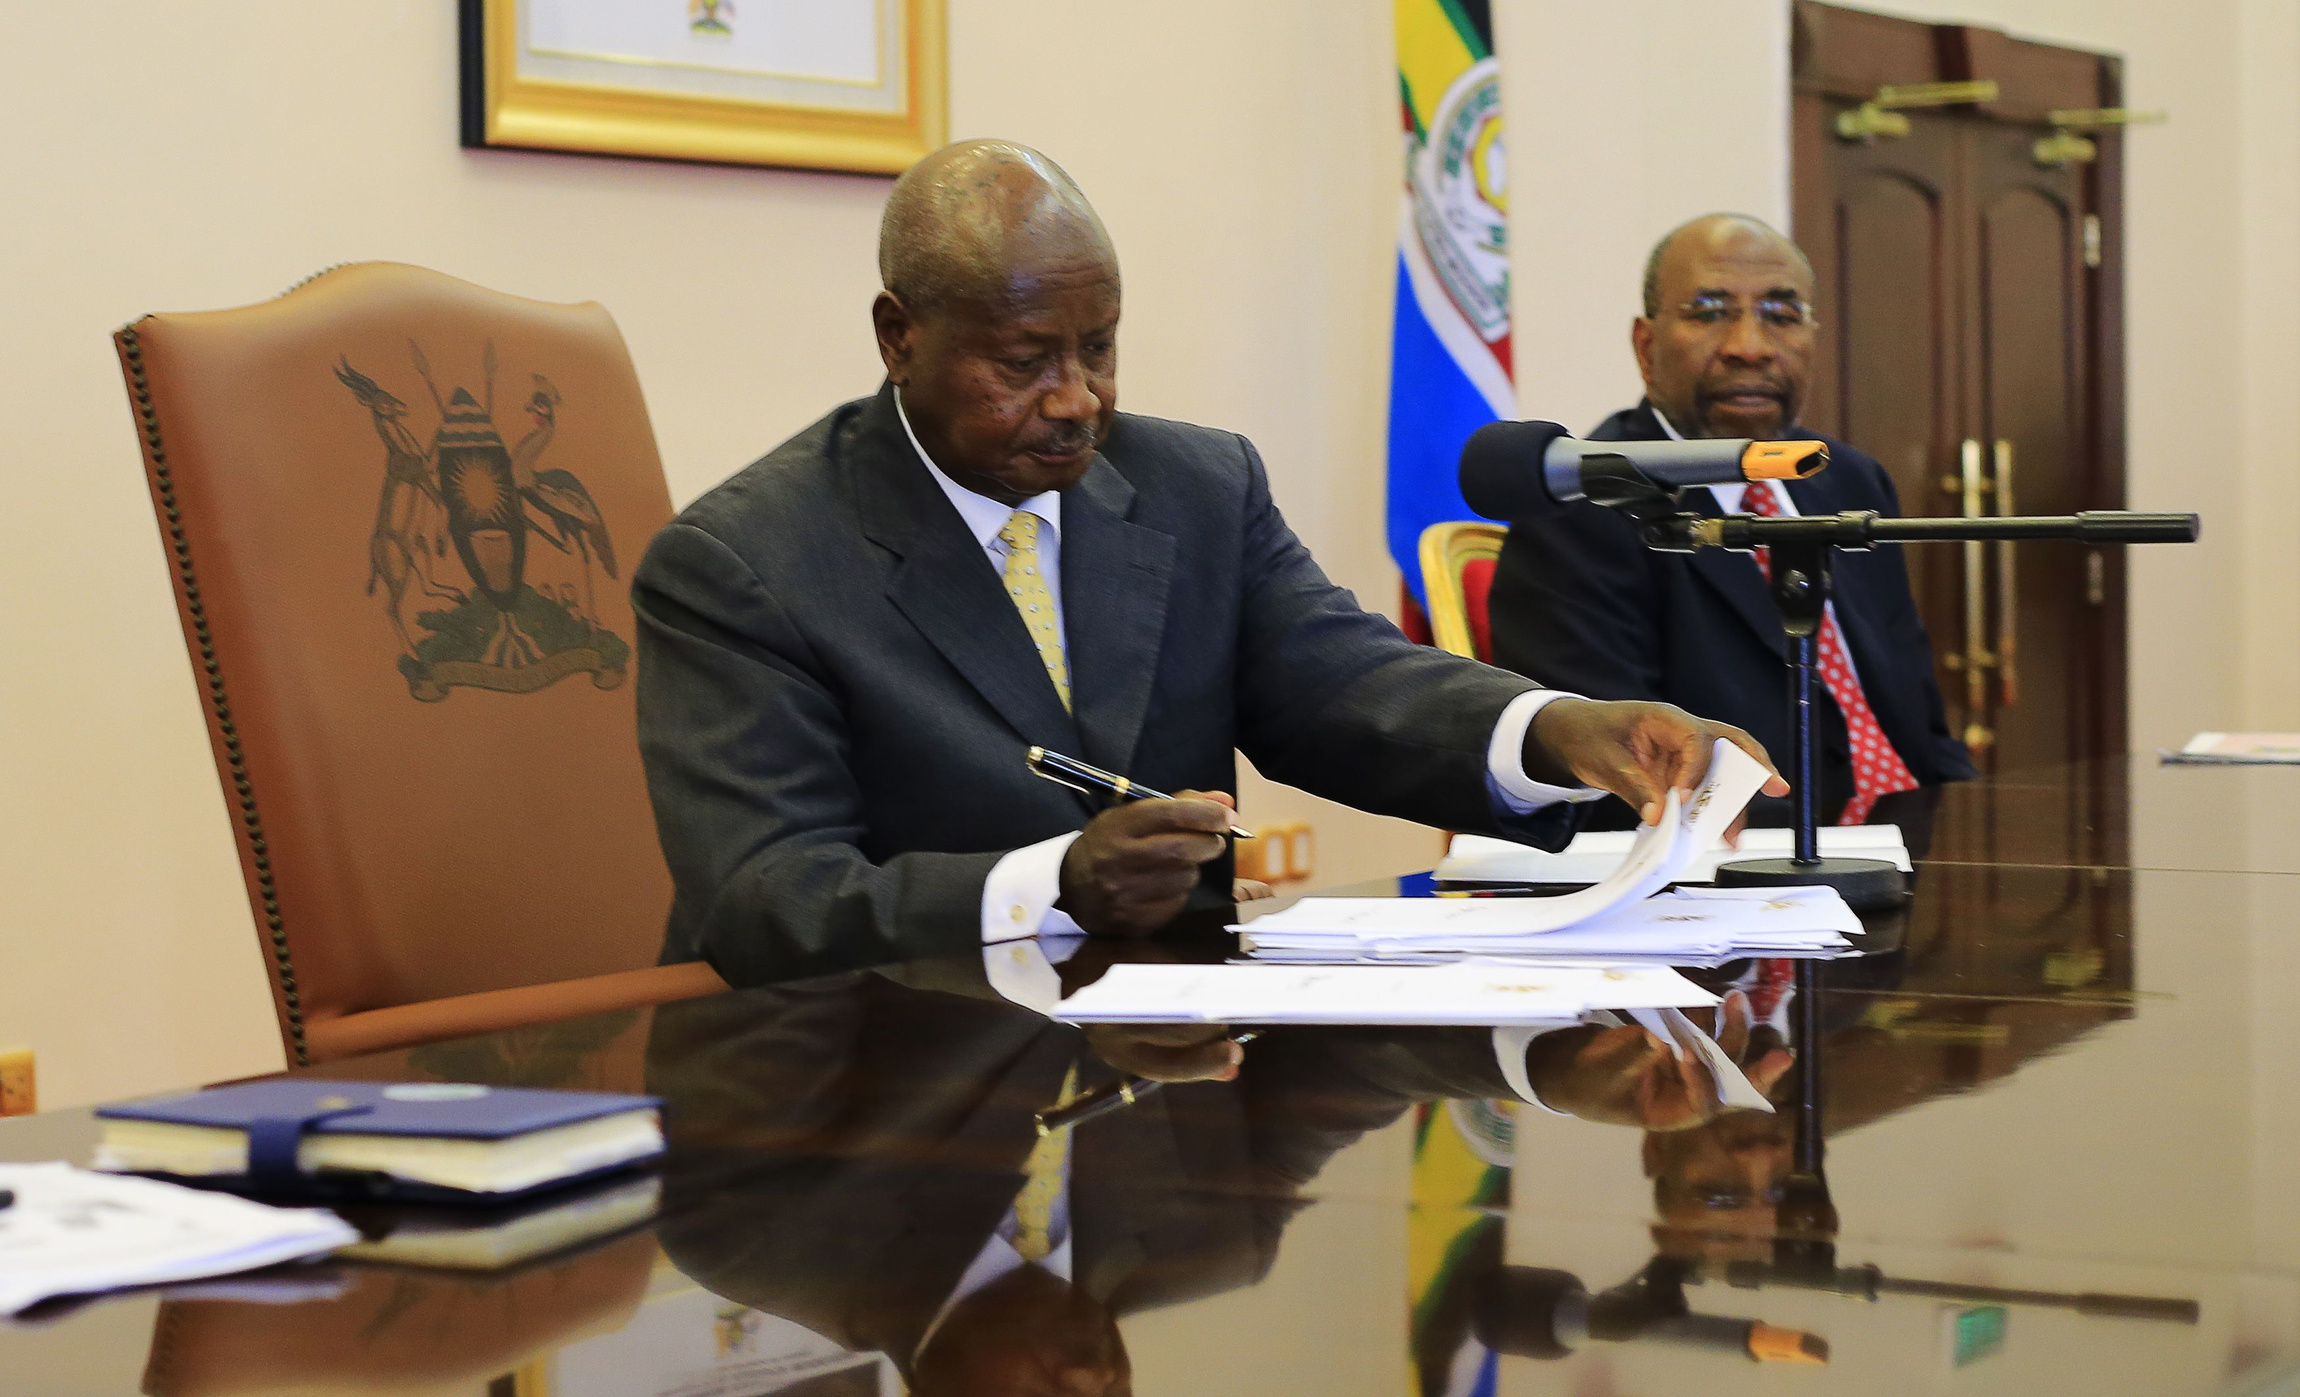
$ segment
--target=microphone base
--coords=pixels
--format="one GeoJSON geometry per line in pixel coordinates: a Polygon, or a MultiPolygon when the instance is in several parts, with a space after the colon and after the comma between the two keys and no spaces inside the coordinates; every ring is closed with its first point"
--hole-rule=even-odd
{"type": "Polygon", "coordinates": [[[1826,857],[1808,861],[1786,858],[1749,859],[1722,864],[1716,869],[1715,884],[1721,887],[1819,886],[1834,887],[1855,912],[1897,911],[1911,901],[1910,879],[1893,863],[1880,860],[1826,857]]]}

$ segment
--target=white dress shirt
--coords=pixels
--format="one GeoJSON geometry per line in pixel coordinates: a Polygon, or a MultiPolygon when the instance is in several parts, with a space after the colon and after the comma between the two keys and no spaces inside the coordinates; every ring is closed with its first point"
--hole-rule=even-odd
{"type": "MultiPolygon", "coordinates": [[[[985,882],[981,913],[985,944],[1041,934],[1078,931],[1077,923],[1053,905],[1060,895],[1059,876],[1062,863],[1075,832],[1012,851],[1000,860],[985,882]]],[[[1058,492],[1045,492],[1013,507],[966,489],[942,471],[925,451],[908,420],[898,388],[894,401],[906,435],[920,460],[984,550],[987,563],[1002,577],[1008,548],[998,535],[1016,508],[1038,515],[1042,522],[1038,542],[1042,577],[1055,603],[1058,633],[1062,626],[1062,582],[1059,560],[1062,498],[1058,492]]],[[[1523,770],[1523,743],[1535,715],[1549,702],[1568,694],[1536,689],[1519,696],[1503,709],[1489,740],[1487,758],[1489,795],[1511,813],[1523,815],[1558,802],[1591,800],[1604,794],[1591,788],[1561,787],[1533,780],[1523,770]]]]}

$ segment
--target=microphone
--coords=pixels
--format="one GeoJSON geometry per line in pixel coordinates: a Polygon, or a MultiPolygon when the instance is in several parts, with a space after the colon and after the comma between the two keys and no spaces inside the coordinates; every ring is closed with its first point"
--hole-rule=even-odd
{"type": "Polygon", "coordinates": [[[1483,516],[1508,521],[1530,512],[1545,499],[1565,503],[1586,498],[1604,504],[1634,494],[1669,493],[1689,486],[1808,478],[1828,465],[1827,445],[1815,440],[1758,442],[1743,438],[1675,441],[1591,441],[1572,438],[1560,424],[1537,421],[1496,421],[1473,431],[1462,452],[1458,478],[1466,504],[1483,516]]]}

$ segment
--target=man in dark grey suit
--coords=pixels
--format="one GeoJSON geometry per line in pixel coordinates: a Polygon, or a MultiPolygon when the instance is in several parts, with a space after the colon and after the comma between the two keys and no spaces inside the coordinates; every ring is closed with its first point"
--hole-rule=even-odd
{"type": "Polygon", "coordinates": [[[871,311],[888,380],[874,397],[845,405],[698,501],[656,537],[633,582],[640,634],[639,727],[663,844],[677,886],[664,956],[705,959],[738,986],[950,951],[1071,921],[1091,933],[1145,935],[1189,903],[1229,898],[1228,806],[1238,748],[1269,776],[1365,809],[1441,826],[1561,843],[1574,797],[1609,790],[1641,810],[1700,780],[1718,736],[1763,754],[1745,735],[1657,703],[1590,703],[1410,642],[1329,582],[1278,514],[1255,449],[1235,434],[1115,412],[1119,270],[1106,231],[1070,178],[1038,153],[1003,142],[964,142],[928,157],[896,183],[881,227],[882,292],[871,311]],[[1025,770],[1035,744],[1184,796],[1108,809],[1025,770]]]}

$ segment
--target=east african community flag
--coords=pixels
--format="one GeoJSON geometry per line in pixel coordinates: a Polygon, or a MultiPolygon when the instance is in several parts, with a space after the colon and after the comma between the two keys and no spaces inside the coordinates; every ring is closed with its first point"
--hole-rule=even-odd
{"type": "Polygon", "coordinates": [[[1456,473],[1461,446],[1477,425],[1514,414],[1500,89],[1488,0],[1394,0],[1406,173],[1400,229],[1388,444],[1387,529],[1391,552],[1417,600],[1424,600],[1417,558],[1420,533],[1433,522],[1475,518],[1460,496],[1456,473]]]}

